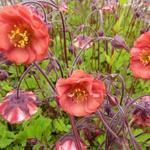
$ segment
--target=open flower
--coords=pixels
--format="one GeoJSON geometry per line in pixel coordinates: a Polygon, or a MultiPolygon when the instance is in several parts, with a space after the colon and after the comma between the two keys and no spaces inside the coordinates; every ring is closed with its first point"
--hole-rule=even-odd
{"type": "Polygon", "coordinates": [[[19,91],[19,98],[17,98],[17,92],[15,91],[11,91],[5,96],[3,101],[0,104],[0,113],[6,121],[7,121],[11,124],[15,124],[20,123],[31,118],[32,115],[36,113],[38,109],[37,104],[37,99],[33,92],[29,92],[19,91]]]}
{"type": "Polygon", "coordinates": [[[58,95],[59,98],[58,99],[59,103],[63,110],[75,116],[85,116],[96,111],[101,104],[103,103],[105,92],[105,87],[103,82],[94,78],[93,76],[88,74],[81,70],[77,70],[73,72],[73,73],[70,78],[64,79],[59,79],[56,84],[56,88],[58,95]]]}
{"type": "Polygon", "coordinates": [[[150,96],[146,96],[142,97],[140,101],[135,104],[135,109],[133,113],[133,123],[134,123],[139,126],[144,127],[150,127],[150,96]]]}
{"type": "Polygon", "coordinates": [[[150,32],[146,32],[143,34],[135,41],[134,46],[131,50],[131,56],[130,67],[132,71],[134,76],[138,78],[149,79],[150,79],[150,32]]]}
{"type": "Polygon", "coordinates": [[[49,40],[48,29],[47,25],[34,13],[26,6],[21,5],[17,4],[19,5],[4,6],[0,11],[0,51],[4,53],[6,55],[7,59],[12,61],[16,63],[17,64],[29,64],[37,60],[41,60],[44,58],[48,51],[49,40]]]}
{"type": "MultiPolygon", "coordinates": [[[[56,145],[56,150],[77,150],[77,148],[73,139],[71,138],[69,139],[64,140],[66,141],[58,142],[56,145]]],[[[86,150],[86,146],[82,143],[80,141],[81,148],[82,150],[86,150]]]]}
{"type": "Polygon", "coordinates": [[[93,44],[92,40],[93,39],[87,36],[79,35],[80,36],[76,36],[76,37],[73,41],[73,45],[77,48],[84,49],[82,48],[86,49],[90,48],[93,44]]]}

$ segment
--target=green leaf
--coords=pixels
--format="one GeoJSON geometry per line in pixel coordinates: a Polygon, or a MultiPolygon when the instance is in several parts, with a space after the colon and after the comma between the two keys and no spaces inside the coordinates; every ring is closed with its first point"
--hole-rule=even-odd
{"type": "Polygon", "coordinates": [[[119,32],[121,29],[121,25],[124,19],[125,14],[125,10],[124,9],[121,15],[116,23],[113,28],[113,30],[115,33],[119,33],[119,32]]]}
{"type": "Polygon", "coordinates": [[[59,118],[60,119],[54,119],[53,124],[53,125],[56,129],[57,131],[64,132],[68,132],[70,128],[70,125],[66,125],[64,122],[64,120],[59,118]]]}
{"type": "Polygon", "coordinates": [[[7,130],[6,126],[5,126],[2,124],[0,124],[0,148],[5,148],[11,144],[15,139],[15,137],[14,133],[7,130]]]}
{"type": "Polygon", "coordinates": [[[119,3],[122,5],[127,3],[129,1],[125,0],[119,0],[119,3]]]}

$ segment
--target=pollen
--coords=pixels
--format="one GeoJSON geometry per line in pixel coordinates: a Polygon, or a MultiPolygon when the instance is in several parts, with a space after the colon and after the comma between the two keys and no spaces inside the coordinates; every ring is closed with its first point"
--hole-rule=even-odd
{"type": "Polygon", "coordinates": [[[9,38],[15,47],[21,48],[25,48],[29,43],[29,32],[25,29],[24,29],[19,26],[14,25],[14,27],[11,31],[9,35],[9,38]]]}
{"type": "Polygon", "coordinates": [[[78,88],[76,88],[73,92],[74,101],[78,103],[83,102],[88,99],[87,98],[88,95],[86,90],[78,88]]]}
{"type": "Polygon", "coordinates": [[[150,51],[149,53],[145,51],[143,51],[140,55],[140,61],[145,65],[146,65],[150,64],[150,51]]]}

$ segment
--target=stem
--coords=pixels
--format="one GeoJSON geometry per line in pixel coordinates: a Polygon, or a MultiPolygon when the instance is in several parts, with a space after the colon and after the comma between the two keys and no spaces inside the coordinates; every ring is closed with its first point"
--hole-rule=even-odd
{"type": "Polygon", "coordinates": [[[73,63],[72,68],[70,72],[70,76],[71,75],[75,67],[77,62],[78,62],[78,58],[79,59],[81,54],[83,53],[84,49],[92,40],[89,40],[79,52],[76,57],[73,63]]]}
{"type": "Polygon", "coordinates": [[[69,116],[70,120],[73,132],[75,139],[75,143],[78,150],[82,150],[80,143],[79,136],[75,123],[74,116],[70,115],[69,116]]]}
{"type": "Polygon", "coordinates": [[[33,66],[33,65],[34,64],[30,65],[22,75],[19,80],[19,82],[17,88],[17,100],[19,97],[19,92],[20,86],[22,82],[22,81],[24,78],[29,72],[33,66]]]}
{"type": "Polygon", "coordinates": [[[66,40],[66,29],[65,24],[64,17],[61,11],[60,10],[61,21],[62,19],[63,32],[64,46],[64,53],[66,65],[68,67],[67,53],[66,40]]]}
{"type": "Polygon", "coordinates": [[[37,84],[37,85],[41,92],[43,96],[44,99],[45,97],[45,95],[38,81],[37,77],[33,74],[33,76],[37,84]]]}
{"type": "Polygon", "coordinates": [[[99,111],[97,111],[100,118],[103,123],[108,130],[115,138],[119,140],[119,138],[116,134],[115,132],[114,134],[114,132],[109,126],[103,117],[102,113],[100,112],[102,111],[97,110],[99,111]]]}
{"type": "Polygon", "coordinates": [[[127,121],[125,119],[125,124],[127,128],[130,138],[134,148],[134,150],[141,150],[141,149],[136,141],[134,136],[131,131],[127,121]]]}
{"type": "Polygon", "coordinates": [[[40,67],[37,63],[34,63],[34,65],[41,73],[45,78],[50,86],[52,90],[52,93],[55,93],[55,89],[53,85],[46,74],[40,67]]]}

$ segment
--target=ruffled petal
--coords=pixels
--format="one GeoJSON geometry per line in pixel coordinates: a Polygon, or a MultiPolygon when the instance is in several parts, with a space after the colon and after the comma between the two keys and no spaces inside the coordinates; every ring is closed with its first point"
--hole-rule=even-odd
{"type": "Polygon", "coordinates": [[[15,48],[13,49],[7,53],[6,52],[6,56],[8,59],[9,60],[13,61],[17,64],[26,63],[28,61],[29,57],[28,51],[25,49],[17,48],[15,48]]]}
{"type": "Polygon", "coordinates": [[[29,56],[27,62],[26,60],[26,64],[29,64],[35,61],[36,59],[36,55],[34,51],[30,48],[27,49],[28,53],[29,56]]]}
{"type": "Polygon", "coordinates": [[[82,70],[76,70],[72,73],[71,78],[75,78],[79,79],[80,78],[90,78],[94,79],[92,75],[86,73],[82,70]]]}
{"type": "Polygon", "coordinates": [[[130,66],[131,69],[135,77],[140,78],[146,79],[150,79],[150,65],[146,65],[142,64],[142,62],[140,60],[138,61],[139,60],[135,61],[131,59],[130,66]]]}
{"type": "Polygon", "coordinates": [[[143,34],[135,41],[134,46],[134,47],[142,49],[150,49],[150,32],[147,32],[143,34]]]}
{"type": "Polygon", "coordinates": [[[0,20],[0,51],[6,51],[10,49],[11,45],[9,37],[9,33],[11,28],[8,24],[3,23],[2,24],[0,20]]]}
{"type": "Polygon", "coordinates": [[[41,39],[34,39],[33,37],[31,44],[32,49],[33,49],[37,56],[40,55],[46,55],[47,52],[48,54],[48,42],[47,42],[45,38],[45,40],[40,38],[41,39]]]}
{"type": "Polygon", "coordinates": [[[86,103],[85,107],[85,111],[88,113],[92,113],[97,111],[98,107],[102,104],[103,101],[104,100],[100,98],[102,97],[97,98],[91,97],[89,97],[86,103]]]}

